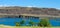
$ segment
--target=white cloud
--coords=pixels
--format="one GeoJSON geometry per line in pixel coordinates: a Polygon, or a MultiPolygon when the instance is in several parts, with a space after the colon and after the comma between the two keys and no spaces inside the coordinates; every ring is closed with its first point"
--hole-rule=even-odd
{"type": "Polygon", "coordinates": [[[36,6],[26,6],[29,7],[38,7],[36,6]]]}

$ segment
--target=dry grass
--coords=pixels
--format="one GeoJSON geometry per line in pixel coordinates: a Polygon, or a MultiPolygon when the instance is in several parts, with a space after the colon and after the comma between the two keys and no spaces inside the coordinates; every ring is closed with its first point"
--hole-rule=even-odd
{"type": "Polygon", "coordinates": [[[10,26],[4,25],[0,25],[0,28],[60,28],[60,26],[53,27],[53,26],[48,27],[44,27],[32,26],[10,26]]]}
{"type": "Polygon", "coordinates": [[[10,26],[4,25],[0,25],[0,28],[60,28],[60,27],[44,27],[32,26],[18,26],[20,27],[14,26],[10,26]]]}

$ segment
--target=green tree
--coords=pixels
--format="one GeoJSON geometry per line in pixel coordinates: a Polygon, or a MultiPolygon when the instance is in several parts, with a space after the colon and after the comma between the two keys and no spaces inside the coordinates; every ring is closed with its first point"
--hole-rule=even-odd
{"type": "Polygon", "coordinates": [[[26,22],[23,20],[20,22],[16,22],[16,26],[21,26],[26,22]]]}
{"type": "Polygon", "coordinates": [[[34,26],[35,23],[31,21],[29,23],[30,25],[34,26]]]}
{"type": "Polygon", "coordinates": [[[50,24],[48,20],[48,18],[43,18],[45,19],[41,19],[41,20],[38,24],[38,26],[42,26],[40,27],[44,26],[45,27],[50,26],[50,24]]]}
{"type": "Polygon", "coordinates": [[[16,26],[20,26],[20,22],[16,22],[16,26]]]}
{"type": "Polygon", "coordinates": [[[19,23],[22,25],[26,22],[23,20],[19,23]]]}

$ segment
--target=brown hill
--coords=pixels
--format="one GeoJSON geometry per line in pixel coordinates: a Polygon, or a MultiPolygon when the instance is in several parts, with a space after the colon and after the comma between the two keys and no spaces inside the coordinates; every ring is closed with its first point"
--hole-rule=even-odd
{"type": "Polygon", "coordinates": [[[31,7],[21,7],[15,6],[13,7],[0,7],[0,14],[30,14],[43,15],[50,15],[59,16],[60,14],[60,10],[53,8],[43,8],[31,7]]]}

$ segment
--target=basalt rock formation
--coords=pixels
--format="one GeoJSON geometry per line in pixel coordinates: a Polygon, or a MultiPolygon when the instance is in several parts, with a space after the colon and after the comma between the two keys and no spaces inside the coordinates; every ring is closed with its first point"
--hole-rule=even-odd
{"type": "Polygon", "coordinates": [[[43,8],[31,7],[21,7],[15,6],[13,7],[0,7],[0,14],[30,14],[34,15],[32,14],[41,15],[51,15],[56,16],[60,16],[60,10],[53,8],[43,8]]]}

